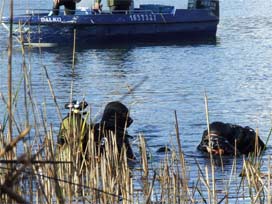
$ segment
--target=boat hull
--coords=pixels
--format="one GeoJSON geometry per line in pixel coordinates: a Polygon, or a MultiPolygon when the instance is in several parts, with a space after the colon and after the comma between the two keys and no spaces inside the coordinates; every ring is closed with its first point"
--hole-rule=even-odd
{"type": "Polygon", "coordinates": [[[112,14],[108,13],[104,14],[82,14],[71,16],[49,16],[45,14],[25,15],[14,17],[14,24],[17,24],[16,33],[17,37],[23,36],[21,40],[25,43],[39,43],[62,44],[73,44],[75,38],[77,43],[98,43],[121,42],[128,42],[139,41],[148,42],[176,40],[193,39],[212,37],[216,37],[217,27],[219,20],[210,10],[196,10],[178,9],[174,12],[168,13],[154,13],[150,12],[134,13],[122,13],[112,14]],[[18,26],[19,24],[24,26],[18,26]]]}

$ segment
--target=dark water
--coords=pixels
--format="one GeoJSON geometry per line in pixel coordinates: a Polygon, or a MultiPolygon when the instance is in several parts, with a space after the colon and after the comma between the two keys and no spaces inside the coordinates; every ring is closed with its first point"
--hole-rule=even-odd
{"type": "MultiPolygon", "coordinates": [[[[142,133],[145,137],[150,151],[154,153],[159,145],[176,144],[174,110],[177,112],[183,149],[188,158],[189,163],[193,164],[195,156],[201,164],[207,162],[196,149],[206,125],[204,97],[205,91],[208,97],[210,122],[218,120],[257,128],[263,140],[267,139],[271,127],[272,91],[272,59],[272,31],[271,27],[272,19],[271,9],[272,1],[262,0],[232,1],[221,1],[221,17],[216,40],[212,42],[196,42],[150,45],[130,45],[117,48],[77,49],[75,70],[72,74],[72,49],[66,48],[42,49],[40,54],[37,50],[33,50],[27,61],[32,75],[32,85],[34,98],[40,108],[45,102],[47,111],[47,122],[52,123],[56,134],[60,123],[57,115],[55,106],[50,93],[42,65],[47,67],[61,111],[65,114],[63,104],[69,100],[71,83],[72,78],[74,83],[74,97],[80,99],[84,96],[92,107],[92,118],[98,119],[103,108],[107,102],[120,99],[128,91],[127,86],[135,86],[146,77],[149,78],[131,94],[126,95],[123,102],[129,106],[134,122],[129,131],[133,136],[142,133]]],[[[0,64],[1,69],[0,82],[0,91],[6,95],[7,68],[7,35],[1,26],[0,31],[0,64]]],[[[20,48],[18,44],[14,49],[13,63],[14,85],[20,82],[22,60],[20,48]]],[[[34,1],[37,8],[51,8],[51,2],[38,1],[34,1]]],[[[33,4],[20,1],[15,6],[23,8],[33,4]]],[[[186,3],[175,0],[168,4],[179,6],[187,5],[186,3]]],[[[23,121],[22,104],[16,111],[23,121]]],[[[196,176],[196,167],[192,166],[192,177],[196,176]]],[[[0,110],[4,111],[5,107],[0,100],[0,110]]],[[[265,159],[271,153],[271,149],[267,149],[265,159]]],[[[0,123],[4,117],[0,115],[0,123]]],[[[141,1],[135,1],[136,6],[141,1]]]]}

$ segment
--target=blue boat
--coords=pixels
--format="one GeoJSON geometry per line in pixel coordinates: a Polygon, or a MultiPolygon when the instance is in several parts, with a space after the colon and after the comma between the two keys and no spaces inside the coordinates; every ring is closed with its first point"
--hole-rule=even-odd
{"type": "MultiPolygon", "coordinates": [[[[115,42],[148,42],[176,40],[193,39],[215,37],[217,30],[217,26],[219,22],[219,0],[189,0],[187,9],[177,9],[173,6],[150,4],[141,5],[137,8],[129,8],[126,10],[120,10],[98,11],[88,8],[78,8],[73,15],[67,15],[62,11],[57,15],[51,15],[49,11],[32,11],[25,14],[18,15],[13,17],[14,30],[14,34],[21,43],[28,44],[40,44],[47,45],[72,44],[75,38],[77,43],[90,44],[101,44],[115,42]]],[[[10,17],[2,17],[2,25],[7,29],[10,22],[10,17]]]]}

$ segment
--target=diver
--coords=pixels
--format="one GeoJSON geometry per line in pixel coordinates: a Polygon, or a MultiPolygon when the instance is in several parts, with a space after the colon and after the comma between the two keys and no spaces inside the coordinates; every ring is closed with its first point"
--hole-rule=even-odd
{"type": "Polygon", "coordinates": [[[265,145],[263,142],[253,129],[247,126],[245,127],[233,124],[220,122],[214,122],[209,125],[209,135],[206,129],[203,133],[202,140],[198,146],[198,150],[216,155],[239,155],[243,154],[247,155],[252,152],[260,153],[261,151],[265,149],[265,145]]]}
{"type": "Polygon", "coordinates": [[[85,151],[85,150],[87,143],[89,129],[89,125],[87,124],[86,119],[82,116],[86,114],[87,113],[83,111],[88,107],[88,103],[84,101],[79,102],[75,100],[74,100],[70,103],[65,104],[65,109],[69,109],[69,113],[67,115],[62,121],[59,132],[57,140],[57,142],[59,146],[63,146],[66,144],[70,144],[73,142],[75,142],[80,145],[81,151],[85,151]]]}
{"type": "Polygon", "coordinates": [[[96,145],[97,146],[99,150],[97,151],[103,152],[104,150],[104,146],[105,142],[110,141],[113,137],[115,140],[117,145],[119,156],[121,152],[124,145],[125,146],[127,158],[130,160],[135,160],[136,158],[129,142],[129,138],[133,138],[127,133],[127,128],[132,124],[133,120],[129,115],[129,111],[127,107],[125,105],[118,101],[115,101],[108,103],[105,108],[104,111],[101,121],[94,126],[94,138],[96,145]]]}
{"type": "Polygon", "coordinates": [[[82,0],[53,0],[53,11],[47,16],[55,15],[59,15],[59,10],[60,6],[64,5],[63,6],[65,7],[64,14],[67,15],[74,15],[75,13],[76,7],[76,3],[78,3],[82,0]]]}

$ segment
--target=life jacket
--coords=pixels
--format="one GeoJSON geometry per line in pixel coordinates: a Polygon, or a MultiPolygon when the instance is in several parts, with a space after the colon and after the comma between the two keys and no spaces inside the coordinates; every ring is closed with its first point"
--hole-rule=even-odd
{"type": "Polygon", "coordinates": [[[84,150],[86,146],[85,141],[87,140],[88,136],[88,124],[86,123],[86,119],[82,118],[81,114],[77,113],[71,112],[63,119],[61,124],[60,129],[58,136],[58,143],[61,147],[62,146],[66,144],[70,144],[71,142],[76,141],[80,144],[80,150],[84,150]]]}

